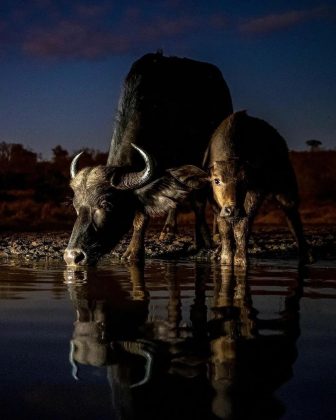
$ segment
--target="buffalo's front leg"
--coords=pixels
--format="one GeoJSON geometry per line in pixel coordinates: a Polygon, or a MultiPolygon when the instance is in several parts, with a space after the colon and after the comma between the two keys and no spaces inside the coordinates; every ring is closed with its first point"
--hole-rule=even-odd
{"type": "Polygon", "coordinates": [[[160,240],[170,240],[174,239],[175,236],[177,231],[177,210],[175,209],[170,209],[168,212],[167,218],[165,222],[165,224],[160,235],[160,240]]]}
{"type": "Polygon", "coordinates": [[[217,221],[220,236],[221,240],[221,264],[228,265],[232,266],[233,260],[233,256],[232,225],[226,221],[223,217],[218,216],[217,221]]]}
{"type": "Polygon", "coordinates": [[[121,258],[132,261],[136,261],[140,260],[144,258],[144,240],[145,232],[148,222],[149,217],[145,214],[139,211],[137,211],[133,221],[133,233],[131,241],[127,249],[121,258]]]}
{"type": "Polygon", "coordinates": [[[204,248],[211,249],[213,244],[212,242],[210,233],[209,228],[206,221],[205,212],[206,203],[204,199],[200,198],[196,198],[193,204],[193,209],[195,213],[195,245],[197,250],[204,248]]]}

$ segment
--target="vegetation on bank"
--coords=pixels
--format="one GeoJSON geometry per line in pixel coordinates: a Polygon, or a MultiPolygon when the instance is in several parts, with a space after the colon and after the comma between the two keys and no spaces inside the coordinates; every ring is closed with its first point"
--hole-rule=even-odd
{"type": "MultiPolygon", "coordinates": [[[[72,158],[77,152],[72,154],[60,146],[56,146],[52,151],[52,156],[50,160],[44,160],[37,153],[26,149],[20,144],[11,144],[2,142],[0,146],[0,229],[5,230],[17,230],[64,229],[72,226],[75,216],[71,201],[71,191],[69,187],[69,169],[72,158]]],[[[336,150],[318,150],[317,151],[291,152],[291,157],[297,177],[301,199],[301,212],[304,223],[309,224],[336,224],[336,150]]],[[[261,210],[256,223],[283,224],[284,219],[281,213],[271,201],[267,200],[261,210]]],[[[107,154],[91,149],[85,149],[80,161],[83,166],[103,164],[107,161],[107,154]]],[[[190,221],[192,217],[181,215],[181,221],[186,223],[190,221]]],[[[209,221],[212,213],[209,211],[209,221]]]]}
{"type": "MultiPolygon", "coordinates": [[[[290,156],[296,174],[300,196],[300,213],[305,224],[336,224],[336,150],[318,150],[316,151],[291,151],[290,156]]],[[[260,212],[256,222],[261,223],[279,224],[285,222],[282,212],[272,203],[267,200],[260,212]]]]}
{"type": "MultiPolygon", "coordinates": [[[[62,229],[72,225],[74,218],[74,213],[71,203],[71,190],[69,186],[69,169],[72,158],[77,152],[71,154],[59,145],[52,149],[52,156],[50,160],[44,160],[36,153],[26,149],[20,144],[10,144],[2,142],[0,146],[0,228],[8,230],[12,229],[17,230],[62,229]]],[[[106,163],[107,154],[90,149],[85,149],[81,159],[82,165],[94,165],[106,163]]]]}

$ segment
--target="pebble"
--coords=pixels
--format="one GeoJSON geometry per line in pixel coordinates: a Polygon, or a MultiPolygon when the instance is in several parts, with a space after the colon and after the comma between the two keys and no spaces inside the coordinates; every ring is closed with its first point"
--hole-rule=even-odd
{"type": "MultiPolygon", "coordinates": [[[[6,233],[0,233],[0,257],[11,258],[21,257],[32,260],[43,260],[47,259],[62,260],[64,250],[67,245],[71,232],[53,232],[51,233],[14,233],[10,235],[6,233]]],[[[186,230],[182,232],[171,242],[158,240],[159,232],[151,230],[146,234],[145,245],[145,254],[147,258],[156,258],[173,259],[182,258],[187,259],[210,260],[215,254],[215,250],[204,250],[198,253],[192,251],[193,247],[193,232],[186,230]]],[[[283,228],[278,229],[264,228],[255,230],[249,244],[249,253],[255,257],[272,258],[297,258],[296,246],[288,231],[283,228]]],[[[305,231],[307,240],[312,247],[317,258],[336,258],[336,227],[313,227],[305,231]]],[[[130,235],[126,235],[109,255],[114,258],[120,258],[125,251],[129,243],[130,235]]]]}

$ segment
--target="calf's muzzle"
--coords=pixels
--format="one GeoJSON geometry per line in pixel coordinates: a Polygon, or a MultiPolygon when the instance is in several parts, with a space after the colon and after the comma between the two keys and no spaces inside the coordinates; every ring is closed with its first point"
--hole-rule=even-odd
{"type": "Polygon", "coordinates": [[[245,212],[244,210],[232,205],[228,205],[230,206],[223,206],[220,212],[220,217],[222,217],[228,219],[238,219],[245,216],[245,212]]]}
{"type": "Polygon", "coordinates": [[[223,217],[229,217],[233,215],[235,209],[234,206],[224,206],[221,211],[220,215],[223,217]]]}

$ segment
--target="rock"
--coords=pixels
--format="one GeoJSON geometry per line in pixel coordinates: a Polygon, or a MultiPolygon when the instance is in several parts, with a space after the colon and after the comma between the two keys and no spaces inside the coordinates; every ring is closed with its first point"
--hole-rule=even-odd
{"type": "MultiPolygon", "coordinates": [[[[58,233],[16,233],[12,235],[0,234],[0,257],[13,258],[19,257],[37,260],[43,260],[47,258],[62,261],[64,252],[70,233],[60,232],[58,233]]],[[[181,258],[208,261],[215,257],[216,250],[203,250],[197,253],[192,251],[194,242],[190,231],[183,231],[170,241],[159,241],[157,231],[152,230],[147,233],[145,241],[145,252],[146,258],[167,258],[174,259],[181,258]]],[[[291,237],[288,230],[264,228],[260,230],[256,229],[249,244],[249,254],[256,258],[296,258],[297,254],[296,246],[291,237]]],[[[336,227],[327,227],[312,228],[306,235],[318,258],[332,258],[336,256],[336,227]]],[[[130,235],[126,235],[107,258],[120,258],[126,250],[130,240],[130,235]]]]}

